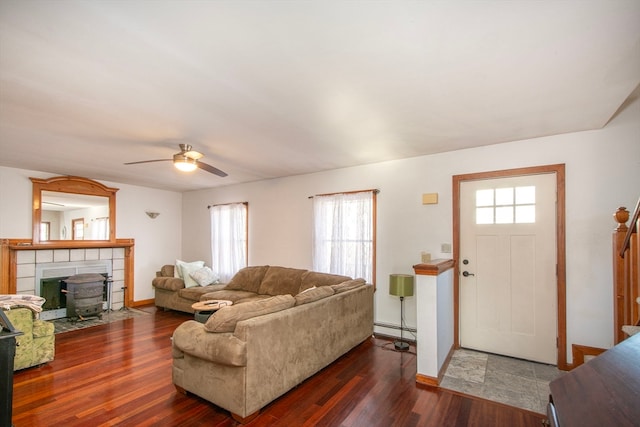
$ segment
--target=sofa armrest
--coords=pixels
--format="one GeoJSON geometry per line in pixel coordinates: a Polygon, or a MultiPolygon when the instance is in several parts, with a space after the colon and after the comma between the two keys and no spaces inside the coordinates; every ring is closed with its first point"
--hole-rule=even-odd
{"type": "MultiPolygon", "coordinates": [[[[241,367],[246,365],[247,358],[246,353],[246,343],[235,336],[231,333],[214,333],[206,331],[203,324],[192,320],[183,323],[174,331],[173,338],[173,346],[183,352],[202,359],[224,365],[241,367]]],[[[174,357],[180,353],[174,351],[174,357]]]]}
{"type": "Polygon", "coordinates": [[[152,286],[156,288],[164,289],[170,291],[177,291],[186,287],[185,286],[183,279],[171,277],[166,277],[157,277],[152,280],[152,286]]]}
{"type": "Polygon", "coordinates": [[[33,337],[36,338],[50,336],[54,335],[55,331],[55,325],[51,322],[38,319],[33,320],[33,337]]]}

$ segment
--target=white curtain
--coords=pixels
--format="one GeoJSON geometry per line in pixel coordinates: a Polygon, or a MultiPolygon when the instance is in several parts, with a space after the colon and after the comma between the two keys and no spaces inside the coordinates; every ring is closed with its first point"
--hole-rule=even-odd
{"type": "Polygon", "coordinates": [[[213,271],[219,275],[221,282],[228,282],[235,273],[241,269],[247,266],[247,205],[243,203],[230,204],[210,206],[212,267],[213,271]]]}
{"type": "Polygon", "coordinates": [[[344,193],[318,196],[314,196],[313,270],[321,272],[346,275],[355,278],[364,278],[369,283],[373,283],[373,258],[374,254],[373,229],[373,205],[374,195],[373,190],[355,193],[344,193]]]}
{"type": "Polygon", "coordinates": [[[91,238],[97,240],[109,240],[109,218],[103,217],[101,218],[96,218],[93,225],[93,232],[94,236],[91,238]]]}

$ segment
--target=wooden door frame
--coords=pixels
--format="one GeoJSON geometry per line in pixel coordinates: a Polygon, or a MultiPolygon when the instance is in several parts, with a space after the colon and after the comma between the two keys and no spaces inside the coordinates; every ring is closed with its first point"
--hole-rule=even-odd
{"type": "Polygon", "coordinates": [[[484,172],[456,175],[452,176],[453,220],[453,257],[455,261],[454,280],[454,346],[459,349],[460,345],[459,329],[460,325],[460,300],[459,284],[460,269],[459,265],[460,243],[460,186],[462,182],[530,175],[556,173],[556,190],[557,194],[556,211],[557,283],[556,287],[557,301],[557,365],[559,369],[564,370],[570,369],[567,362],[566,313],[566,274],[565,211],[565,164],[548,165],[484,172]]]}

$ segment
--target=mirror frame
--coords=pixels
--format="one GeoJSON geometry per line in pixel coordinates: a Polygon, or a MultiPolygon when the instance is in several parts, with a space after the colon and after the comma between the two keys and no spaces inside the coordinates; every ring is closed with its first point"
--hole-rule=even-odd
{"type": "Polygon", "coordinates": [[[47,179],[29,177],[33,184],[33,190],[32,197],[33,201],[32,226],[32,243],[35,245],[58,244],[63,241],[59,240],[49,240],[41,241],[40,237],[40,228],[42,213],[42,191],[48,191],[107,197],[109,206],[109,240],[90,240],[64,241],[79,247],[97,243],[116,243],[116,197],[117,188],[111,188],[90,179],[73,176],[60,176],[47,179]]]}

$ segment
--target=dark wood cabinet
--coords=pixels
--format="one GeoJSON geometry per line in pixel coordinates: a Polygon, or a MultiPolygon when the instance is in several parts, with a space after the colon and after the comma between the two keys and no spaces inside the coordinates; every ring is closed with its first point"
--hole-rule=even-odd
{"type": "Polygon", "coordinates": [[[548,413],[550,424],[565,427],[614,426],[618,427],[631,426],[636,427],[640,426],[640,334],[636,334],[593,359],[550,383],[551,395],[548,413]]]}

